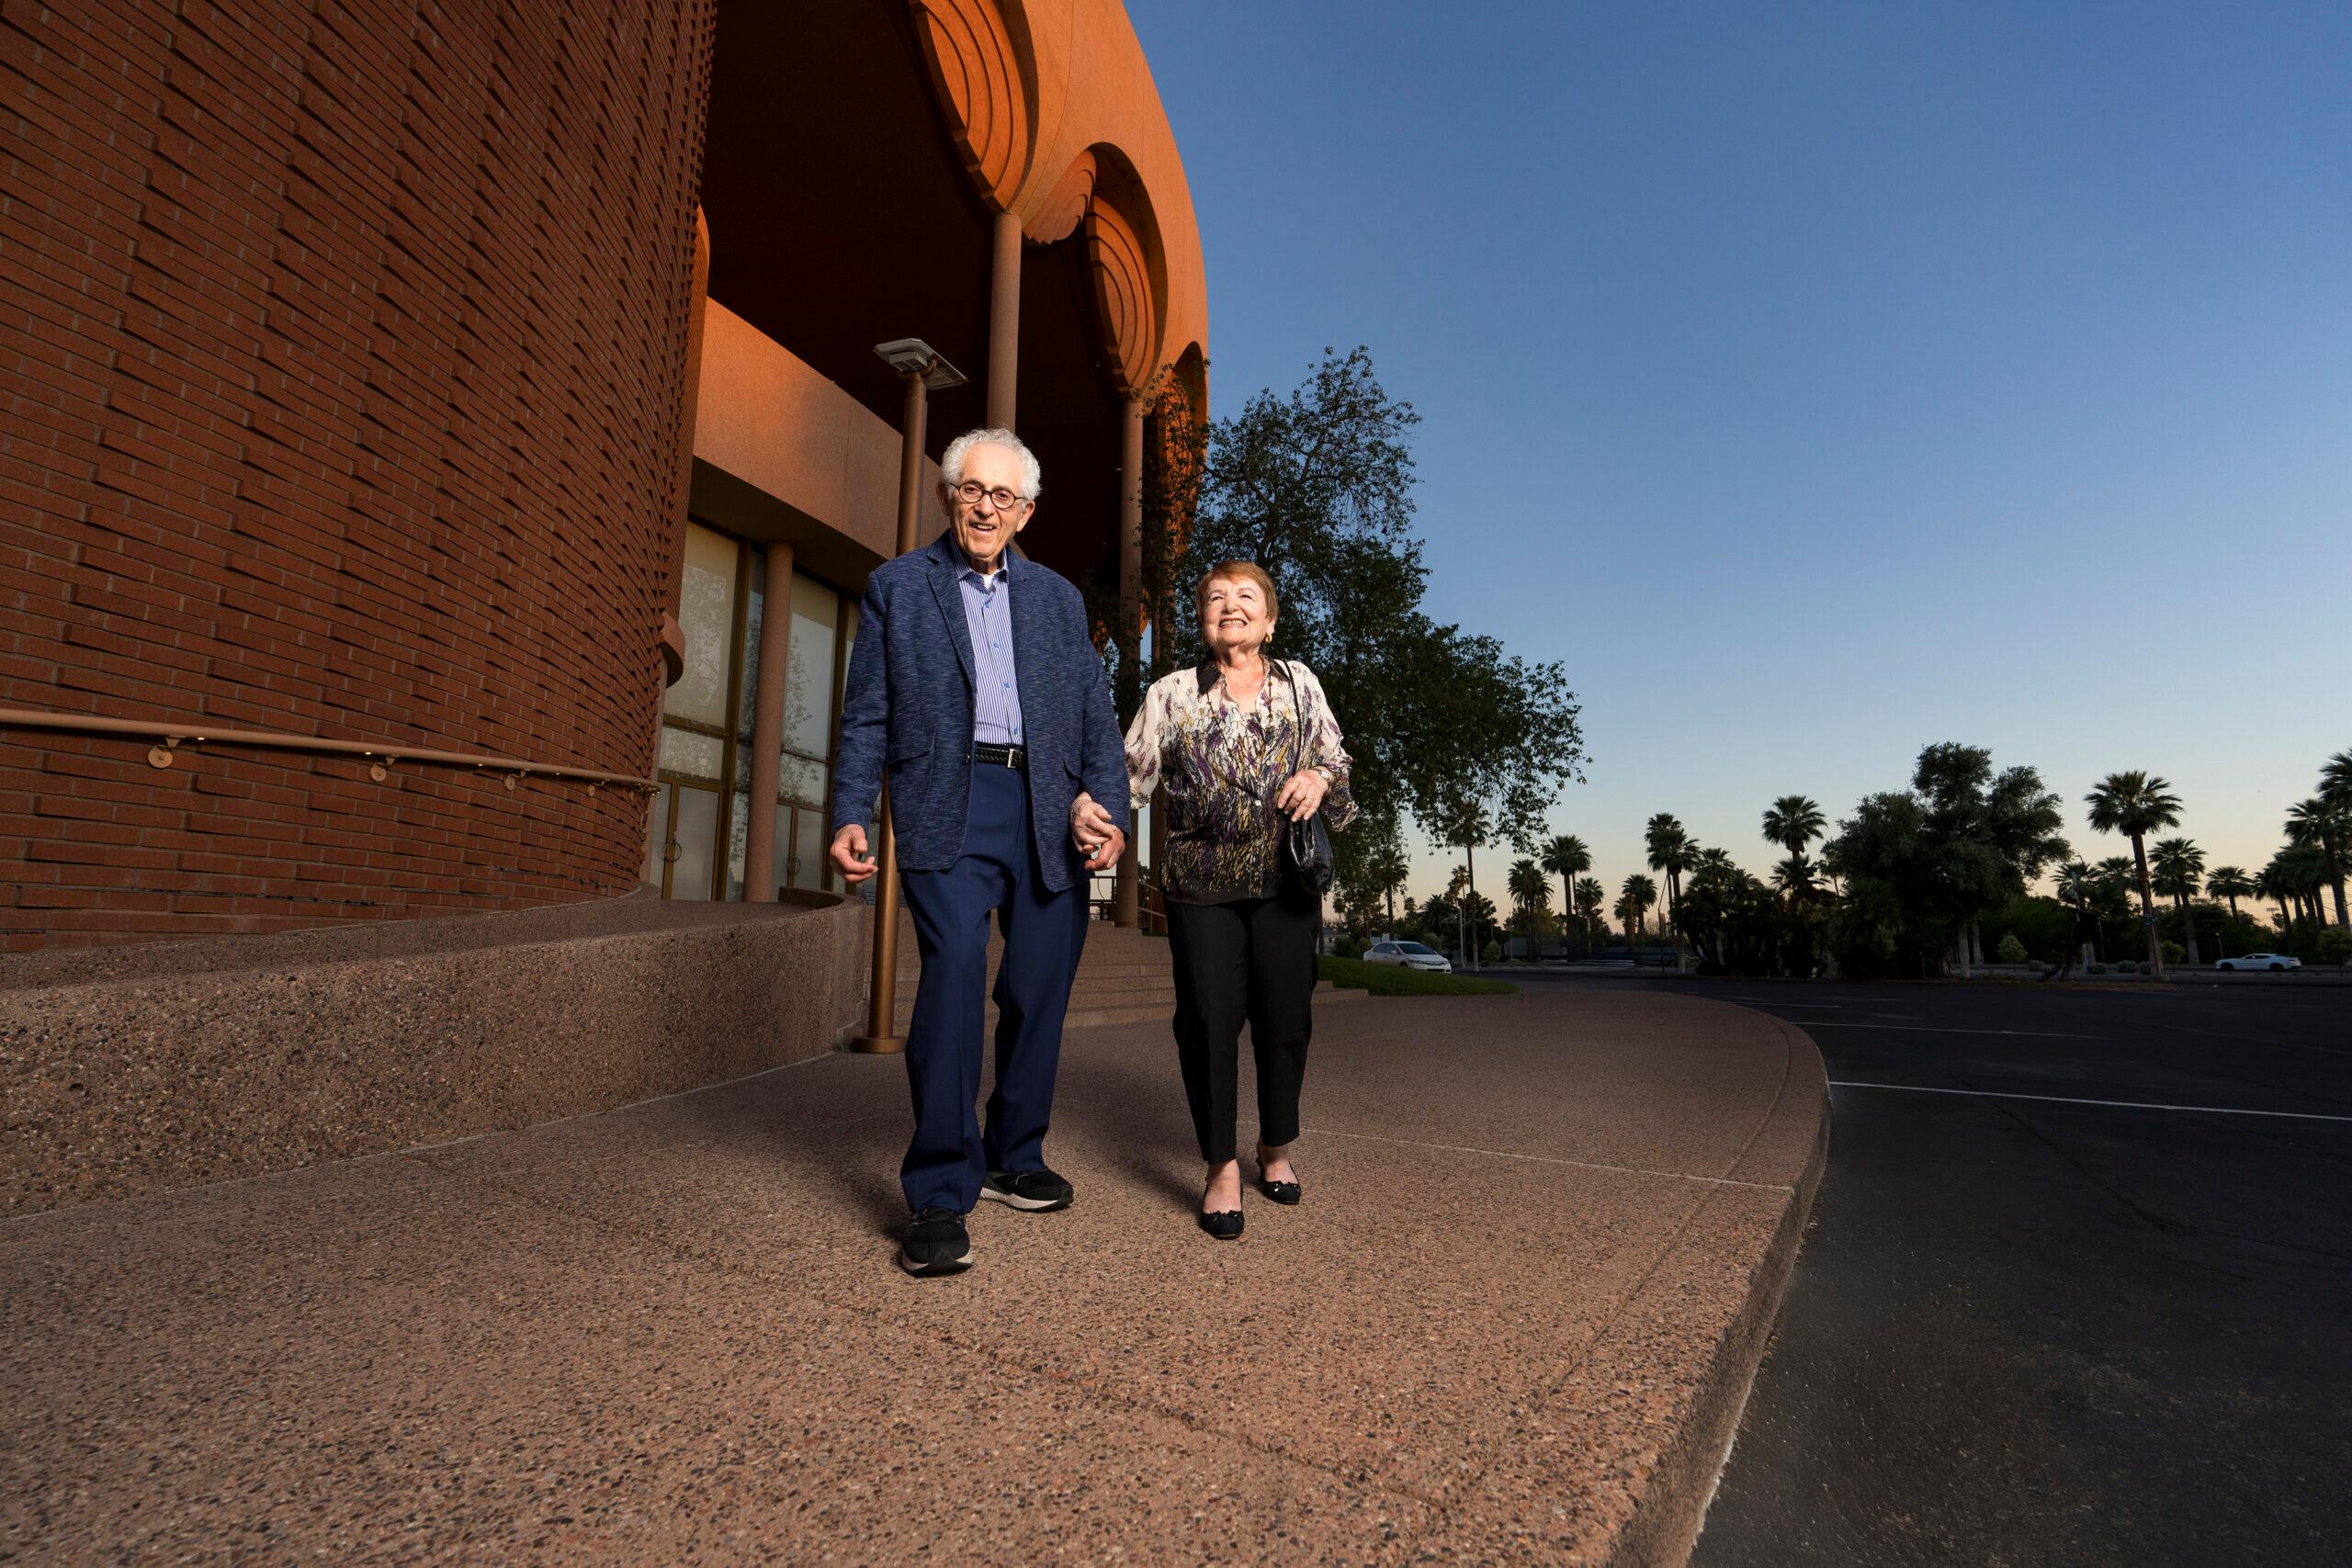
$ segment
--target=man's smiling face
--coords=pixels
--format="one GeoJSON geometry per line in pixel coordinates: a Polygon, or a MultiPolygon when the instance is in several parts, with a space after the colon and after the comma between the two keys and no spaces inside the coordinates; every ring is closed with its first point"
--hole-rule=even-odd
{"type": "Polygon", "coordinates": [[[1018,454],[1000,446],[979,444],[965,454],[960,486],[945,489],[944,499],[956,540],[972,567],[985,573],[1000,569],[1006,547],[1029,521],[1035,502],[1018,498],[1023,479],[1023,465],[1018,454]],[[1008,494],[1016,498],[1006,507],[996,498],[1008,494]],[[977,496],[965,494],[977,486],[977,496]]]}

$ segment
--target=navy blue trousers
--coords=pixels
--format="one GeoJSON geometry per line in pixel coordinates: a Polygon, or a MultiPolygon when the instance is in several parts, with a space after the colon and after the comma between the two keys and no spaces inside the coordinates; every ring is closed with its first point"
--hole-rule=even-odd
{"type": "Polygon", "coordinates": [[[983,1175],[989,1170],[1021,1171],[1042,1168],[1067,1003],[1085,934],[1087,905],[1083,873],[1058,894],[1044,887],[1037,852],[1067,853],[1066,845],[1034,845],[1025,773],[978,764],[971,769],[970,809],[962,852],[946,871],[901,873],[902,888],[915,928],[922,966],[905,1052],[916,1124],[902,1168],[902,1190],[912,1212],[933,1206],[966,1213],[976,1205],[983,1175]],[[983,1134],[976,1111],[980,1080],[989,916],[995,913],[1005,942],[993,996],[1000,1012],[995,1042],[995,1077],[983,1134]]]}

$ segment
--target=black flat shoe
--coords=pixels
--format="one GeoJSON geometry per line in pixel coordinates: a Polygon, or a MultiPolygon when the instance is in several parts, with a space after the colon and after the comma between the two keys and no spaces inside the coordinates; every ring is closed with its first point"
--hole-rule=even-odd
{"type": "Polygon", "coordinates": [[[1266,1179],[1261,1166],[1257,1184],[1262,1194],[1273,1202],[1284,1205],[1297,1205],[1303,1201],[1303,1189],[1297,1180],[1272,1180],[1266,1179]]]}
{"type": "Polygon", "coordinates": [[[1214,1213],[1200,1213],[1196,1216],[1200,1227],[1214,1238],[1221,1240],[1238,1239],[1242,1234],[1244,1226],[1244,1213],[1238,1210],[1214,1213]]]}

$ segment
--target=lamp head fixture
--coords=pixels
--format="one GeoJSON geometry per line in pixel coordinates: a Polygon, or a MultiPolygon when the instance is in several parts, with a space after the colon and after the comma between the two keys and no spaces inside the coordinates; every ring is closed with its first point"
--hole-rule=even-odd
{"type": "Polygon", "coordinates": [[[948,363],[925,342],[918,338],[907,338],[876,344],[874,351],[902,377],[921,376],[927,389],[935,391],[947,389],[966,384],[967,378],[948,363]]]}

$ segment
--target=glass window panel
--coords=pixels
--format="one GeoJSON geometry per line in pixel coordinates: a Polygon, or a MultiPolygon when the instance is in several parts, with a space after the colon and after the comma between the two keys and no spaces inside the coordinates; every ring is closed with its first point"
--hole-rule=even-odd
{"type": "Polygon", "coordinates": [[[738,544],[710,530],[690,523],[687,532],[682,579],[680,620],[684,633],[685,653],[683,674],[668,690],[664,710],[670,716],[685,718],[717,727],[727,725],[726,705],[734,612],[738,544]]]}
{"type": "MultiPolygon", "coordinates": [[[[790,886],[800,888],[821,889],[827,886],[829,836],[825,833],[825,818],[821,813],[804,809],[797,812],[799,839],[790,886]]],[[[780,824],[778,840],[781,843],[784,834],[780,824]]]]}
{"type": "Polygon", "coordinates": [[[842,620],[846,629],[841,644],[842,654],[842,668],[837,676],[841,692],[845,693],[848,655],[854,648],[858,627],[861,611],[856,600],[845,597],[840,601],[842,620]]]}
{"type": "Polygon", "coordinates": [[[780,795],[785,797],[812,804],[823,804],[826,796],[827,770],[822,763],[789,753],[781,756],[779,781],[780,795]]]}
{"type": "Polygon", "coordinates": [[[792,628],[787,669],[785,741],[793,750],[820,758],[831,758],[834,695],[837,689],[834,644],[841,603],[839,594],[821,584],[796,574],[792,581],[792,628]]]}
{"type": "MultiPolygon", "coordinates": [[[[748,852],[749,797],[747,783],[739,775],[739,786],[730,803],[727,867],[727,898],[732,902],[744,897],[748,852]]],[[[748,765],[742,773],[748,774],[748,765]]]]}
{"type": "Polygon", "coordinates": [[[735,731],[740,743],[748,744],[752,738],[756,718],[759,650],[765,618],[764,568],[766,551],[757,547],[745,547],[749,555],[744,634],[740,660],[739,692],[740,699],[735,731]]]}
{"type": "Polygon", "coordinates": [[[719,796],[717,792],[684,787],[676,792],[674,840],[678,855],[672,866],[671,896],[675,899],[710,900],[713,889],[713,870],[716,862],[719,796]]]}
{"type": "Polygon", "coordinates": [[[665,726],[662,730],[659,756],[659,765],[662,770],[714,781],[719,779],[724,761],[724,742],[719,739],[665,726]]]}

